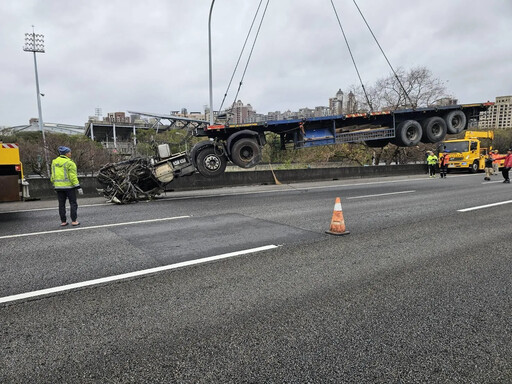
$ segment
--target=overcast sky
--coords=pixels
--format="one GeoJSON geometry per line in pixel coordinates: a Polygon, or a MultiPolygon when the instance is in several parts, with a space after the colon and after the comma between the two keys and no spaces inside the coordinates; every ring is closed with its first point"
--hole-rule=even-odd
{"type": "MultiPolygon", "coordinates": [[[[38,116],[33,55],[23,51],[25,33],[31,32],[34,24],[36,33],[44,34],[46,53],[37,56],[44,122],[83,125],[99,107],[103,113],[132,110],[167,114],[174,110],[202,111],[209,102],[208,66],[208,18],[211,0],[0,0],[0,127],[27,124],[29,119],[38,116]]],[[[386,0],[356,0],[359,6],[393,66],[407,69],[425,67],[446,84],[450,93],[462,103],[493,101],[496,96],[512,94],[512,0],[386,0]]],[[[359,81],[336,19],[330,0],[271,0],[238,98],[251,105],[259,113],[328,105],[328,101],[340,88],[344,91],[359,81]]],[[[213,87],[214,110],[219,108],[254,15],[260,0],[215,0],[212,19],[213,87]]],[[[390,70],[357,10],[352,0],[333,0],[336,7],[364,83],[370,85],[389,75],[390,70]]],[[[246,60],[244,56],[224,106],[233,102],[246,60]]]]}

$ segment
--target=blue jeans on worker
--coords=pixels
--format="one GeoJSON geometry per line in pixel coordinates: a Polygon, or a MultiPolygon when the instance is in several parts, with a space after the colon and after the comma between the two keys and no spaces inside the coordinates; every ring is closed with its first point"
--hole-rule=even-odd
{"type": "Polygon", "coordinates": [[[77,221],[77,207],[78,207],[76,195],[76,189],[62,189],[56,190],[58,198],[59,206],[59,212],[60,218],[62,223],[67,222],[66,213],[66,200],[69,200],[70,208],[70,215],[72,222],[77,221]]]}

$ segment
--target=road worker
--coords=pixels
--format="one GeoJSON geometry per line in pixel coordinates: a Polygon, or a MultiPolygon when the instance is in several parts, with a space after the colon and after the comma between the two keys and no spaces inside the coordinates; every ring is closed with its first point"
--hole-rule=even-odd
{"type": "Polygon", "coordinates": [[[503,165],[502,174],[504,178],[503,184],[504,183],[510,183],[509,172],[512,167],[512,148],[507,149],[507,155],[505,156],[498,157],[494,160],[500,160],[505,159],[505,161],[503,165]]]}
{"type": "Polygon", "coordinates": [[[436,169],[435,169],[437,162],[438,164],[438,159],[436,155],[431,151],[428,151],[427,154],[428,154],[427,161],[429,177],[434,178],[435,178],[436,169]]]}
{"type": "Polygon", "coordinates": [[[440,176],[442,178],[446,178],[448,165],[449,160],[449,156],[448,152],[444,151],[445,152],[441,153],[439,158],[440,176]]]}
{"type": "Polygon", "coordinates": [[[484,180],[489,181],[491,180],[491,177],[489,176],[493,175],[493,159],[490,153],[487,158],[485,160],[485,175],[484,180]]]}
{"type": "Polygon", "coordinates": [[[498,152],[498,150],[494,150],[491,152],[491,156],[493,159],[493,174],[496,175],[499,173],[499,161],[495,159],[498,157],[499,157],[498,152]]]}
{"type": "Polygon", "coordinates": [[[53,184],[57,194],[59,205],[59,213],[61,221],[61,226],[67,226],[68,224],[66,214],[66,200],[69,200],[70,208],[70,214],[72,222],[72,226],[77,226],[80,224],[77,220],[77,210],[78,206],[77,202],[76,193],[82,195],[83,191],[80,186],[77,174],[77,167],[71,158],[71,149],[65,146],[61,146],[58,148],[59,156],[52,161],[51,172],[51,176],[50,180],[53,184]]]}

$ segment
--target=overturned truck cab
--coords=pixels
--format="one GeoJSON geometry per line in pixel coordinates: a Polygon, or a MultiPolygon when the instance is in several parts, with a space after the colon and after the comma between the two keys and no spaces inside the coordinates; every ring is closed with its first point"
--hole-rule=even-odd
{"type": "Polygon", "coordinates": [[[104,187],[100,190],[108,200],[117,204],[122,204],[144,200],[152,199],[163,192],[166,185],[176,177],[191,175],[195,172],[195,167],[190,160],[187,152],[182,152],[175,154],[171,154],[168,143],[157,146],[157,155],[153,157],[139,157],[115,163],[111,163],[107,164],[101,168],[96,179],[104,187]]]}

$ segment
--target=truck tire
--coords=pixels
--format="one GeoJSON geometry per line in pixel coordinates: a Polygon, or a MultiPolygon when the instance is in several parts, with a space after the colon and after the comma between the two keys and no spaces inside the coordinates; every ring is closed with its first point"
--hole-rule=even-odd
{"type": "Polygon", "coordinates": [[[231,159],[234,164],[242,168],[250,168],[256,166],[261,160],[261,149],[255,139],[251,138],[241,138],[234,143],[232,147],[231,154],[231,159]]]}
{"type": "Polygon", "coordinates": [[[445,119],[447,127],[447,132],[450,134],[457,134],[461,132],[465,129],[467,121],[466,116],[463,111],[459,110],[453,110],[445,115],[444,119],[445,119]]]}
{"type": "Polygon", "coordinates": [[[469,169],[469,173],[477,173],[479,169],[479,163],[476,159],[472,164],[469,169]]]}
{"type": "Polygon", "coordinates": [[[224,153],[220,152],[217,147],[211,146],[207,146],[199,150],[195,160],[197,169],[202,176],[209,177],[215,177],[221,175],[225,171],[227,164],[227,158],[224,153]]]}
{"type": "Polygon", "coordinates": [[[418,144],[421,140],[422,136],[422,128],[419,122],[412,120],[407,120],[398,124],[395,135],[394,143],[399,146],[405,147],[414,146],[418,144]]]}
{"type": "Polygon", "coordinates": [[[423,120],[422,125],[423,133],[421,142],[426,143],[436,143],[441,141],[445,138],[447,131],[447,125],[444,119],[440,117],[431,117],[423,120]]]}

